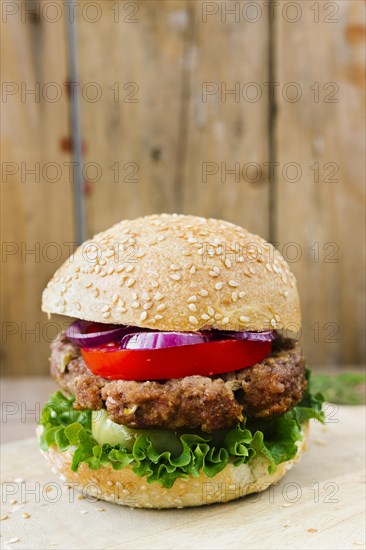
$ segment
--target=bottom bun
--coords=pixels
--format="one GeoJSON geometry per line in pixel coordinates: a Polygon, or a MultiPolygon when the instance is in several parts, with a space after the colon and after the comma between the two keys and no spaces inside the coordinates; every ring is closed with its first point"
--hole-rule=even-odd
{"type": "Polygon", "coordinates": [[[222,471],[212,478],[208,478],[201,470],[200,477],[177,478],[172,488],[166,489],[156,482],[149,484],[146,478],[137,476],[129,466],[120,470],[114,470],[111,465],[103,466],[97,470],[91,470],[86,463],[82,463],[76,472],[71,471],[72,451],[60,452],[57,447],[53,446],[46,451],[41,451],[51,465],[53,471],[60,474],[62,480],[70,483],[86,496],[136,508],[179,508],[204,505],[233,500],[249,494],[266,490],[269,486],[279,481],[286,473],[300,458],[305,447],[309,429],[308,421],[303,427],[303,439],[298,444],[298,450],[296,455],[293,459],[278,465],[275,473],[269,474],[268,470],[269,462],[263,455],[258,455],[248,464],[243,464],[237,467],[229,463],[222,471]]]}

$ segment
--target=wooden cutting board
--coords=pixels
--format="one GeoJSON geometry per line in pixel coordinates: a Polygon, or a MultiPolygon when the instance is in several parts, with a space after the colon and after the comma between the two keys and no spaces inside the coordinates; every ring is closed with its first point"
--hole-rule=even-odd
{"type": "Polygon", "coordinates": [[[70,489],[50,471],[39,451],[34,438],[2,445],[2,516],[8,516],[1,521],[1,547],[14,549],[102,549],[162,549],[213,549],[217,548],[264,549],[294,548],[305,549],[364,549],[365,439],[365,407],[340,407],[328,405],[326,426],[313,422],[308,449],[301,460],[276,487],[265,492],[226,504],[219,504],[201,508],[177,510],[140,510],[121,507],[101,501],[93,502],[77,499],[77,493],[70,489]]]}

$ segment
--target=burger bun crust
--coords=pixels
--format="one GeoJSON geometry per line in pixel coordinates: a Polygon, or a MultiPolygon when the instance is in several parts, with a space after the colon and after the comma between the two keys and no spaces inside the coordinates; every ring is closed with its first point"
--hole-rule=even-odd
{"type": "Polygon", "coordinates": [[[129,325],[158,330],[179,331],[196,331],[208,329],[246,331],[262,331],[276,329],[298,332],[301,324],[298,292],[295,278],[282,256],[269,243],[240,227],[225,221],[192,216],[163,214],[123,221],[87,241],[60,267],[43,292],[42,310],[50,314],[60,314],[95,322],[129,325]]]}

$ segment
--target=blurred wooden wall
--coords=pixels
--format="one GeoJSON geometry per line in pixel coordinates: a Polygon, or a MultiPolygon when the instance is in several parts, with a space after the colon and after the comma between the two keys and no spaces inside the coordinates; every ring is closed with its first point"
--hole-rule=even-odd
{"type": "MultiPolygon", "coordinates": [[[[310,364],[340,366],[364,362],[364,153],[365,47],[364,3],[357,0],[279,3],[255,2],[148,1],[81,0],[77,9],[78,41],[85,178],[86,229],[88,237],[121,219],[157,212],[182,212],[229,219],[273,241],[291,264],[299,282],[303,314],[303,344],[310,364]]],[[[53,317],[50,322],[40,311],[40,293],[53,273],[69,254],[75,239],[71,169],[70,92],[67,58],[66,21],[70,15],[63,2],[2,2],[2,137],[2,362],[5,375],[48,374],[48,343],[67,320],[53,317]]]]}

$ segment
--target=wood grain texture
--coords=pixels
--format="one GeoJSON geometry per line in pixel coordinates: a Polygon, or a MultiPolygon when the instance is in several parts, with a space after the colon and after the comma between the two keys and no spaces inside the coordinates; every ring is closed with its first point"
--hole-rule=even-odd
{"type": "Polygon", "coordinates": [[[80,21],[79,46],[81,81],[83,86],[90,82],[97,82],[104,95],[95,103],[82,101],[84,137],[87,151],[85,161],[97,163],[101,167],[102,177],[99,182],[89,182],[90,192],[87,197],[88,235],[92,234],[120,220],[161,211],[173,212],[179,208],[176,201],[175,186],[177,164],[179,158],[181,93],[185,44],[187,31],[186,17],[188,1],[119,3],[118,23],[113,23],[116,13],[110,10],[116,3],[108,0],[98,2],[103,15],[95,33],[95,26],[82,19],[80,21]],[[131,9],[123,10],[128,4],[137,6],[138,10],[132,14],[131,9]],[[185,21],[183,25],[174,23],[177,14],[185,21]]]}
{"type": "MultiPolygon", "coordinates": [[[[250,230],[268,237],[268,183],[262,174],[260,183],[251,184],[229,173],[224,184],[220,179],[226,170],[220,166],[224,162],[228,171],[237,165],[237,173],[249,162],[258,162],[262,168],[268,157],[267,131],[268,119],[268,100],[265,87],[260,101],[253,103],[243,100],[242,87],[247,82],[267,82],[267,40],[268,32],[265,17],[259,24],[222,22],[220,14],[203,21],[203,2],[174,1],[137,2],[136,24],[123,17],[118,25],[111,23],[113,1],[99,2],[103,14],[96,33],[93,25],[81,18],[79,47],[82,83],[97,82],[104,93],[98,102],[83,101],[83,125],[87,151],[86,162],[98,162],[103,172],[102,180],[91,185],[88,200],[88,229],[90,234],[124,218],[155,212],[173,211],[220,217],[245,225],[250,230]],[[203,164],[212,162],[219,172],[202,181],[203,164]],[[135,163],[139,171],[131,178],[139,181],[128,182],[127,163],[135,163]],[[204,86],[219,87],[217,92],[203,100],[204,86]],[[229,93],[222,98],[223,88],[232,89],[240,86],[239,99],[229,93]],[[120,182],[114,182],[114,170],[109,169],[116,163],[120,166],[120,182]],[[138,90],[133,97],[128,97],[125,88],[138,90]],[[116,86],[120,89],[120,99],[116,102],[116,86]]],[[[228,2],[228,9],[234,6],[235,2],[228,2]]]]}
{"type": "MultiPolygon", "coordinates": [[[[309,363],[338,364],[360,360],[365,355],[364,318],[365,305],[364,288],[365,242],[364,221],[365,181],[364,148],[365,83],[364,34],[358,32],[363,28],[365,4],[354,0],[347,2],[317,2],[319,14],[310,9],[310,3],[302,4],[301,20],[293,23],[286,21],[284,17],[278,17],[276,27],[276,56],[277,104],[278,114],[276,130],[277,145],[276,236],[280,251],[286,250],[290,258],[299,258],[290,264],[298,280],[303,312],[303,342],[309,363]],[[297,167],[301,170],[301,178],[296,182],[288,180],[295,179],[297,167]],[[288,178],[284,173],[290,162],[298,166],[289,169],[288,178]],[[301,93],[297,102],[290,101],[301,93]],[[298,88],[286,86],[291,82],[298,88]]],[[[288,17],[295,18],[296,14],[289,12],[288,17]]]]}
{"type": "MultiPolygon", "coordinates": [[[[1,228],[3,244],[2,273],[2,356],[5,375],[45,373],[48,369],[49,344],[58,327],[48,324],[47,318],[40,310],[40,298],[42,290],[57,266],[71,253],[73,240],[73,220],[71,186],[68,169],[63,163],[70,162],[70,154],[61,150],[61,141],[68,136],[68,109],[64,83],[67,79],[65,38],[63,21],[53,23],[29,14],[23,20],[19,9],[19,14],[2,20],[1,46],[3,83],[8,93],[2,96],[2,130],[1,145],[2,175],[1,228]]],[[[65,320],[59,318],[53,321],[60,327],[65,320]]]]}
{"type": "Polygon", "coordinates": [[[269,181],[267,164],[269,160],[268,135],[269,112],[268,89],[268,36],[269,32],[267,8],[263,6],[262,17],[255,23],[233,15],[239,3],[230,1],[223,3],[213,3],[218,9],[217,13],[207,14],[208,9],[205,2],[191,2],[191,37],[186,53],[186,64],[185,77],[187,81],[184,99],[185,138],[183,163],[179,184],[182,188],[183,210],[187,213],[223,218],[243,226],[265,238],[269,238],[269,181]]]}
{"type": "Polygon", "coordinates": [[[364,467],[365,407],[335,407],[329,404],[326,426],[312,423],[309,446],[302,459],[279,484],[266,492],[229,503],[199,508],[166,511],[134,510],[99,501],[79,500],[74,489],[69,490],[48,468],[38,449],[34,438],[2,445],[3,514],[9,517],[2,522],[2,543],[4,548],[10,547],[8,541],[14,537],[19,538],[16,548],[38,549],[54,547],[67,549],[100,548],[126,549],[135,548],[173,548],[208,549],[212,548],[257,549],[295,548],[304,549],[335,549],[364,548],[364,467]],[[31,517],[24,519],[21,513],[28,513],[31,517]]]}

